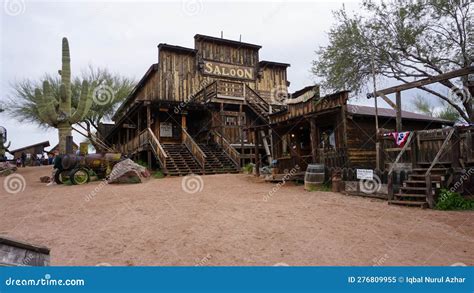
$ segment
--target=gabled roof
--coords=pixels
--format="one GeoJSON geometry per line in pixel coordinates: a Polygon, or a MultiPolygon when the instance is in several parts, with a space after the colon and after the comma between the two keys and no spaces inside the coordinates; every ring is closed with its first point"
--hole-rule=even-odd
{"type": "Polygon", "coordinates": [[[262,67],[290,67],[291,65],[287,63],[283,63],[271,61],[270,61],[263,60],[259,62],[259,66],[262,67]]]}
{"type": "Polygon", "coordinates": [[[158,49],[161,50],[168,50],[178,52],[188,53],[195,54],[197,53],[197,50],[195,49],[179,46],[167,44],[165,43],[161,43],[158,45],[158,49]]]}
{"type": "MultiPolygon", "coordinates": [[[[439,118],[413,112],[406,111],[402,111],[402,119],[416,120],[423,121],[430,121],[442,123],[453,126],[454,122],[447,120],[439,118]]],[[[347,106],[347,112],[354,115],[369,116],[375,116],[375,107],[366,106],[349,104],[347,106]]],[[[396,118],[396,110],[389,108],[378,108],[378,116],[382,117],[391,118],[396,118]]]]}
{"type": "Polygon", "coordinates": [[[237,41],[222,38],[218,38],[210,36],[198,34],[197,33],[194,37],[195,40],[198,41],[202,40],[217,43],[224,44],[236,47],[245,47],[250,48],[257,49],[263,48],[259,45],[253,44],[237,41]]]}
{"type": "Polygon", "coordinates": [[[41,146],[44,148],[50,146],[50,142],[48,141],[44,141],[42,142],[30,145],[13,150],[10,151],[11,154],[22,151],[26,149],[34,147],[41,146]]]}
{"type": "Polygon", "coordinates": [[[116,119],[118,115],[120,115],[122,111],[125,107],[128,102],[133,98],[136,93],[146,82],[153,72],[158,70],[158,63],[156,63],[151,65],[145,74],[133,89],[127,97],[122,103],[116,111],[112,118],[112,121],[116,119]]]}

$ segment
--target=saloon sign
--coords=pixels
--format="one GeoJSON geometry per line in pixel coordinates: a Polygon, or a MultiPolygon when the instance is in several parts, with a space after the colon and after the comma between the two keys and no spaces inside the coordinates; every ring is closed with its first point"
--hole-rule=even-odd
{"type": "Polygon", "coordinates": [[[239,79],[254,80],[254,68],[252,67],[236,65],[208,61],[204,61],[204,74],[217,76],[224,77],[234,78],[239,79]]]}

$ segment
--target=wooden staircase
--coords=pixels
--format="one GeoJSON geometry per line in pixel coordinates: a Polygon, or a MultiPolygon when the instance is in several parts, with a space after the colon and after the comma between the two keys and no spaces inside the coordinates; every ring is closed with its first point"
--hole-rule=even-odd
{"type": "Polygon", "coordinates": [[[234,173],[238,173],[239,171],[238,167],[235,164],[219,145],[215,144],[199,144],[199,146],[204,153],[207,157],[205,165],[205,173],[208,174],[234,173]]]}
{"type": "Polygon", "coordinates": [[[162,144],[164,150],[167,156],[166,161],[166,174],[172,176],[183,176],[191,174],[211,174],[234,173],[238,173],[239,169],[221,148],[216,144],[199,144],[199,146],[206,156],[206,162],[205,160],[204,170],[193,155],[186,146],[185,144],[173,144],[169,143],[167,144],[162,144]]]}
{"type": "Polygon", "coordinates": [[[394,194],[394,199],[389,200],[389,204],[412,206],[426,208],[429,206],[429,200],[427,197],[430,192],[434,199],[437,190],[442,187],[449,169],[446,165],[435,165],[430,171],[429,180],[426,180],[426,174],[429,169],[429,166],[424,167],[414,168],[409,176],[408,180],[404,181],[402,186],[401,186],[398,194],[394,194]],[[427,184],[431,184],[430,188],[427,184]]]}
{"type": "Polygon", "coordinates": [[[166,161],[166,171],[167,175],[176,176],[182,176],[194,173],[195,174],[203,174],[201,167],[192,154],[184,144],[162,144],[164,150],[167,156],[166,161]]]}

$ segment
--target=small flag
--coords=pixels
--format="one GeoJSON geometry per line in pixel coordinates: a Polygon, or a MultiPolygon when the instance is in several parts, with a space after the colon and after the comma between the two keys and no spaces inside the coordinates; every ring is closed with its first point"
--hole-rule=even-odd
{"type": "Polygon", "coordinates": [[[392,135],[394,137],[396,145],[400,147],[403,147],[405,144],[409,136],[410,132],[393,132],[392,135]]]}

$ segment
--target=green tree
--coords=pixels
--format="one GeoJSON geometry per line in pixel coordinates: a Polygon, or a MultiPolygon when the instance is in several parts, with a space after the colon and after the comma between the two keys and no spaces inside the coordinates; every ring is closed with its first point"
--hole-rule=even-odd
{"type": "MultiPolygon", "coordinates": [[[[108,69],[89,66],[87,69],[83,70],[80,76],[74,78],[71,84],[71,104],[74,109],[78,106],[81,90],[82,82],[86,81],[90,84],[96,84],[91,108],[80,122],[88,130],[87,135],[92,143],[94,141],[93,136],[97,131],[99,123],[110,119],[117,107],[121,104],[131,91],[135,85],[134,80],[109,71],[108,69]]],[[[56,100],[59,100],[60,92],[61,80],[59,76],[49,74],[45,74],[37,80],[27,79],[20,80],[11,84],[12,95],[8,97],[6,111],[11,117],[20,121],[31,122],[46,127],[50,126],[40,117],[38,109],[39,102],[35,95],[35,89],[40,87],[45,81],[49,83],[52,94],[56,100]]],[[[100,149],[100,146],[94,144],[95,149],[100,149]]]]}
{"type": "MultiPolygon", "coordinates": [[[[329,45],[318,49],[312,70],[314,74],[322,78],[324,87],[329,90],[337,90],[346,89],[360,93],[372,78],[372,60],[377,75],[397,80],[404,83],[441,74],[453,70],[470,66],[474,60],[474,49],[472,29],[471,1],[459,0],[431,0],[421,1],[403,0],[384,2],[365,0],[362,4],[363,14],[349,15],[344,7],[334,13],[337,22],[329,32],[329,45]]],[[[438,87],[421,86],[420,89],[439,98],[456,110],[465,121],[474,121],[473,100],[468,90],[468,76],[457,79],[442,81],[438,87]],[[445,95],[447,87],[450,94],[445,95]]]]}
{"type": "Polygon", "coordinates": [[[413,102],[414,110],[423,114],[434,117],[439,118],[450,121],[456,122],[462,119],[458,111],[451,106],[443,100],[440,101],[440,105],[441,111],[436,111],[436,107],[430,103],[427,99],[420,96],[416,96],[413,102]]]}

